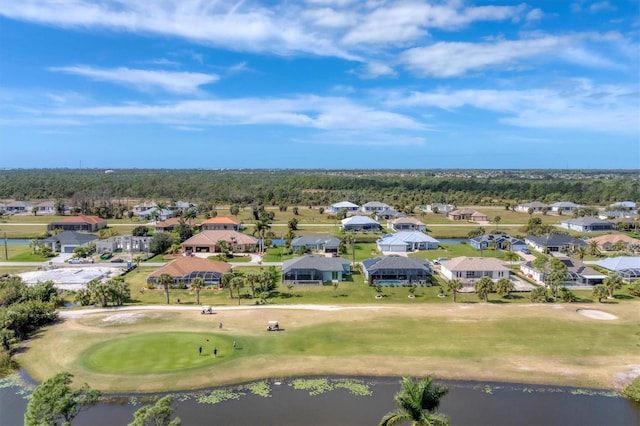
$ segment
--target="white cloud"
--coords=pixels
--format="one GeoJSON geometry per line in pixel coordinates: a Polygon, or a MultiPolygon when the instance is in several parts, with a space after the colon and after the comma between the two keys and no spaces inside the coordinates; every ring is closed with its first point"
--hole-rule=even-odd
{"type": "Polygon", "coordinates": [[[363,68],[362,72],[359,73],[362,78],[375,78],[383,76],[395,76],[396,74],[395,70],[387,64],[380,62],[368,62],[363,68]]]}
{"type": "Polygon", "coordinates": [[[530,21],[536,21],[541,19],[545,16],[541,9],[537,8],[529,11],[526,15],[525,20],[529,22],[530,21]]]}
{"type": "Polygon", "coordinates": [[[360,132],[325,132],[301,139],[294,139],[293,141],[298,143],[305,144],[336,145],[375,146],[420,146],[425,144],[425,139],[422,137],[388,133],[384,132],[376,133],[372,133],[365,131],[360,132]]]}
{"type": "Polygon", "coordinates": [[[607,1],[600,1],[602,2],[597,2],[590,5],[589,10],[590,12],[595,13],[601,12],[604,11],[616,11],[617,9],[618,8],[611,4],[607,1]]]}
{"type": "Polygon", "coordinates": [[[219,79],[218,75],[188,72],[134,69],[123,67],[108,69],[93,68],[88,66],[78,65],[79,66],[56,67],[48,68],[52,71],[82,76],[97,81],[103,81],[131,87],[138,90],[160,89],[175,94],[181,94],[197,92],[199,87],[203,85],[213,83],[219,79]]]}
{"type": "Polygon", "coordinates": [[[207,100],[192,100],[161,104],[147,104],[135,103],[124,105],[113,105],[78,108],[69,108],[58,110],[57,114],[70,117],[89,117],[131,121],[152,122],[189,126],[242,125],[279,125],[330,130],[335,129],[395,129],[420,130],[426,127],[409,116],[358,104],[346,98],[340,97],[321,97],[309,95],[291,98],[250,98],[207,100]]]}
{"type": "Polygon", "coordinates": [[[498,113],[497,118],[499,122],[521,127],[544,128],[559,128],[629,134],[637,134],[640,130],[640,124],[637,119],[637,96],[627,96],[634,93],[634,88],[618,86],[597,86],[587,80],[570,80],[558,82],[558,88],[543,88],[527,90],[442,90],[431,92],[414,92],[406,95],[395,93],[390,96],[389,105],[397,107],[435,107],[450,111],[458,111],[464,108],[474,108],[498,113]]]}

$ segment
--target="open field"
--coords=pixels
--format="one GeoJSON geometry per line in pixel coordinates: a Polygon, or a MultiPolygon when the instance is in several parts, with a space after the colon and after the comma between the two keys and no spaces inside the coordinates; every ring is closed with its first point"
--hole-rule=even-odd
{"type": "Polygon", "coordinates": [[[41,380],[59,371],[70,371],[75,379],[107,392],[145,392],[199,388],[269,377],[340,374],[357,375],[420,375],[431,373],[440,378],[549,384],[618,389],[622,383],[619,378],[640,366],[638,303],[603,305],[596,307],[617,318],[610,320],[599,320],[578,314],[581,305],[518,305],[462,304],[416,306],[305,306],[227,309],[216,309],[216,315],[201,315],[196,307],[175,307],[171,310],[118,310],[80,315],[72,311],[64,321],[45,330],[29,342],[18,360],[35,379],[41,380]],[[125,348],[135,348],[127,352],[129,365],[139,359],[147,368],[136,373],[114,361],[125,348]],[[156,372],[148,359],[162,356],[183,359],[156,372]],[[271,333],[265,330],[267,321],[276,319],[286,331],[271,333]],[[212,360],[212,345],[219,345],[222,357],[212,360]],[[234,350],[228,346],[233,339],[239,343],[239,349],[234,350]],[[146,342],[155,350],[152,355],[141,342],[146,342]],[[203,345],[203,357],[198,354],[198,345],[203,345]],[[182,336],[179,344],[175,344],[177,335],[182,336]],[[218,322],[225,326],[218,330],[218,322]]]}

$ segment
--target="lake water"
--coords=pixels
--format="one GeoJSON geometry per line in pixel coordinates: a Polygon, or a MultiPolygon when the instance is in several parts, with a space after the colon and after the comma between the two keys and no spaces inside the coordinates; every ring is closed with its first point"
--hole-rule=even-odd
{"type": "MultiPolygon", "coordinates": [[[[304,379],[284,379],[278,384],[272,380],[261,382],[266,389],[268,397],[257,395],[245,386],[211,390],[193,393],[175,394],[174,404],[175,414],[181,418],[183,425],[309,425],[376,425],[384,414],[396,408],[392,397],[399,389],[399,378],[309,378],[304,379]],[[372,394],[361,397],[362,389],[372,394]],[[207,404],[197,399],[208,399],[207,404]]],[[[452,382],[443,381],[450,391],[442,400],[440,411],[448,416],[453,425],[498,426],[502,425],[595,426],[610,425],[631,426],[640,424],[640,404],[602,392],[571,388],[519,385],[498,383],[452,382]]],[[[79,414],[73,425],[125,425],[133,420],[133,413],[143,405],[130,397],[122,396],[109,403],[102,403],[79,414]]],[[[27,401],[19,392],[20,388],[0,384],[0,426],[21,425],[27,401]]]]}
{"type": "Polygon", "coordinates": [[[454,244],[469,243],[469,240],[466,238],[446,238],[442,239],[437,240],[442,244],[454,244]]]}
{"type": "MultiPolygon", "coordinates": [[[[30,244],[30,240],[26,239],[7,239],[6,241],[7,245],[28,245],[30,244]]],[[[0,244],[4,244],[5,243],[5,239],[0,239],[0,244]]]]}

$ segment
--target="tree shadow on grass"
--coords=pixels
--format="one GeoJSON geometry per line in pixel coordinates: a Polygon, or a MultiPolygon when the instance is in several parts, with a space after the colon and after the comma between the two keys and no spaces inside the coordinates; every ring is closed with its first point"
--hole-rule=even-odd
{"type": "Polygon", "coordinates": [[[620,295],[614,295],[614,299],[621,300],[627,300],[636,299],[632,296],[628,295],[622,295],[618,294],[620,295]]]}
{"type": "Polygon", "coordinates": [[[505,304],[510,303],[506,300],[500,299],[490,299],[489,298],[488,303],[493,304],[505,304]]]}

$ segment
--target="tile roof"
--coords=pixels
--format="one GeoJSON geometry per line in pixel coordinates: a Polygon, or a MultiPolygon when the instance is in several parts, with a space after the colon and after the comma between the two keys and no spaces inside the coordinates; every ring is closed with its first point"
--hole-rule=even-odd
{"type": "Polygon", "coordinates": [[[393,242],[426,242],[439,242],[438,240],[422,232],[418,231],[401,231],[391,234],[387,234],[381,237],[377,242],[380,243],[389,244],[393,242]]]}
{"type": "Polygon", "coordinates": [[[291,242],[291,246],[312,245],[325,244],[323,245],[338,246],[340,243],[340,239],[336,237],[330,236],[300,236],[295,238],[291,242]]]}
{"type": "Polygon", "coordinates": [[[553,247],[569,245],[575,245],[586,246],[586,242],[584,240],[573,237],[568,235],[560,234],[552,234],[547,236],[532,236],[530,235],[526,237],[526,240],[530,241],[535,244],[542,247],[553,247]]]}
{"type": "Polygon", "coordinates": [[[231,218],[227,217],[213,217],[215,218],[211,218],[204,221],[203,224],[223,224],[240,225],[240,222],[231,218]]]}
{"type": "Polygon", "coordinates": [[[372,201],[364,204],[363,207],[380,207],[387,208],[390,207],[386,204],[381,202],[376,201],[372,201]]]}
{"type": "Polygon", "coordinates": [[[367,216],[363,216],[357,215],[359,216],[354,216],[344,219],[341,221],[342,225],[346,225],[349,224],[353,225],[362,224],[378,224],[379,226],[379,223],[373,219],[367,216]]]}
{"type": "Polygon", "coordinates": [[[354,208],[358,207],[358,205],[350,202],[348,201],[344,201],[336,203],[335,203],[331,205],[331,207],[336,208],[354,208]]]}
{"type": "Polygon", "coordinates": [[[75,223],[96,224],[106,222],[106,220],[95,216],[89,216],[80,215],[76,216],[68,216],[53,222],[51,222],[52,224],[65,223],[75,223]]]}
{"type": "Polygon", "coordinates": [[[423,259],[392,255],[363,260],[362,265],[370,272],[382,269],[422,269],[431,272],[432,270],[428,260],[423,259]]]}
{"type": "Polygon", "coordinates": [[[508,267],[504,265],[503,261],[495,258],[469,257],[458,257],[441,262],[442,266],[450,271],[509,271],[508,267]]]}
{"type": "Polygon", "coordinates": [[[250,235],[241,233],[233,230],[206,230],[197,234],[183,242],[182,245],[215,245],[219,241],[224,241],[228,243],[235,239],[235,243],[243,245],[258,244],[258,239],[250,235]]]}
{"type": "Polygon", "coordinates": [[[614,271],[619,271],[627,269],[640,269],[640,257],[635,256],[621,256],[619,257],[609,258],[597,261],[595,264],[609,270],[614,271]]]}
{"type": "Polygon", "coordinates": [[[615,244],[616,242],[620,242],[632,244],[640,244],[640,239],[633,238],[625,234],[608,234],[595,237],[591,238],[586,241],[596,241],[600,245],[607,243],[615,244]]]}
{"type": "Polygon", "coordinates": [[[340,258],[327,257],[321,256],[309,255],[291,259],[284,262],[282,267],[283,273],[288,272],[293,269],[313,269],[321,271],[344,271],[346,266],[350,265],[350,262],[344,259],[340,258]]]}
{"type": "Polygon", "coordinates": [[[170,218],[166,220],[157,222],[155,225],[156,228],[161,228],[179,225],[181,218],[177,217],[173,217],[175,218],[170,218]]]}
{"type": "Polygon", "coordinates": [[[225,262],[219,261],[213,261],[205,258],[186,256],[179,256],[174,260],[161,268],[153,272],[148,276],[152,277],[156,277],[164,273],[166,273],[174,277],[178,277],[187,275],[193,272],[216,272],[221,274],[225,274],[231,270],[231,265],[225,262]]]}
{"type": "Polygon", "coordinates": [[[402,218],[398,218],[391,221],[392,224],[406,223],[410,223],[416,225],[425,225],[424,223],[417,219],[413,217],[400,217],[402,218]]]}
{"type": "Polygon", "coordinates": [[[64,232],[47,238],[42,240],[42,242],[52,242],[59,243],[63,245],[70,245],[77,244],[79,245],[98,240],[98,237],[94,235],[80,232],[72,231],[64,231],[64,232]]]}

